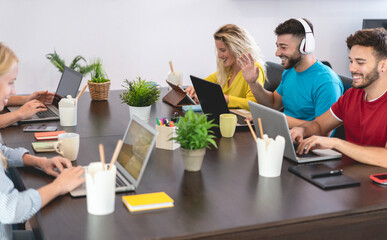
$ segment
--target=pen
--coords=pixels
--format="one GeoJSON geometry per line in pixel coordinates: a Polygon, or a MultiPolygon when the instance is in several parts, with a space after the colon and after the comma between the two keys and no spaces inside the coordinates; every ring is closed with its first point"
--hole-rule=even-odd
{"type": "Polygon", "coordinates": [[[313,174],[312,173],[311,178],[319,178],[324,177],[337,176],[342,174],[343,170],[341,169],[336,169],[338,170],[334,170],[326,172],[319,173],[313,174]]]}

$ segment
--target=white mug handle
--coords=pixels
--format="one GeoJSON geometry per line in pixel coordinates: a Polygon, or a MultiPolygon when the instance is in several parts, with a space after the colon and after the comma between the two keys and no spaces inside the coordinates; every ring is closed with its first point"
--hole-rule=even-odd
{"type": "Polygon", "coordinates": [[[54,147],[55,151],[63,156],[64,156],[64,152],[60,149],[61,144],[59,141],[55,143],[54,147]]]}

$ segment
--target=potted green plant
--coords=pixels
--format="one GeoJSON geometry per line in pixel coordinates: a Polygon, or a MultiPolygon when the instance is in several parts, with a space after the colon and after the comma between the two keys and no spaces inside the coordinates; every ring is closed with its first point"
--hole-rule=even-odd
{"type": "Polygon", "coordinates": [[[92,100],[100,101],[104,101],[108,99],[110,87],[110,81],[107,76],[106,72],[103,70],[102,63],[101,59],[97,58],[99,59],[94,60],[92,65],[91,66],[90,79],[88,82],[88,87],[90,92],[90,96],[92,100]]]}
{"type": "Polygon", "coordinates": [[[184,163],[184,167],[186,171],[200,171],[203,159],[205,154],[206,148],[210,148],[211,145],[217,148],[217,144],[214,140],[215,136],[213,134],[215,133],[210,129],[218,125],[213,123],[212,124],[213,120],[207,121],[207,116],[196,113],[191,109],[183,116],[185,117],[180,117],[176,125],[176,136],[169,139],[170,141],[174,140],[179,143],[180,143],[181,149],[180,149],[184,163]]]}
{"type": "Polygon", "coordinates": [[[125,89],[123,93],[119,95],[122,103],[126,103],[129,107],[130,115],[134,114],[144,121],[149,123],[149,118],[151,109],[151,105],[158,101],[160,97],[160,91],[159,87],[155,84],[139,77],[134,80],[130,81],[126,79],[122,85],[125,89]]]}
{"type": "MultiPolygon", "coordinates": [[[[84,75],[90,72],[93,66],[92,65],[88,65],[86,59],[80,55],[78,55],[73,59],[71,63],[68,67],[77,71],[84,75]],[[81,65],[80,62],[84,62],[84,65],[81,65]]],[[[46,54],[46,58],[61,72],[63,72],[64,68],[66,65],[65,60],[60,57],[58,53],[54,50],[54,53],[52,53],[46,54]]]]}

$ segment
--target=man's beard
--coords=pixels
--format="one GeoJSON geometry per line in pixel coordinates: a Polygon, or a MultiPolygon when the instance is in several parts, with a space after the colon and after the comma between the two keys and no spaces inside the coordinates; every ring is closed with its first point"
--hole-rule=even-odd
{"type": "Polygon", "coordinates": [[[378,71],[377,70],[377,63],[376,65],[372,71],[368,74],[365,77],[364,76],[364,74],[358,74],[360,75],[364,77],[364,78],[364,81],[365,82],[358,86],[354,86],[352,83],[352,87],[356,88],[357,89],[363,89],[369,86],[378,79],[379,79],[380,75],[378,71]]]}
{"type": "Polygon", "coordinates": [[[283,67],[285,68],[283,69],[290,69],[296,66],[301,60],[301,54],[298,54],[298,55],[294,57],[295,56],[293,56],[289,58],[288,59],[288,65],[283,67]]]}

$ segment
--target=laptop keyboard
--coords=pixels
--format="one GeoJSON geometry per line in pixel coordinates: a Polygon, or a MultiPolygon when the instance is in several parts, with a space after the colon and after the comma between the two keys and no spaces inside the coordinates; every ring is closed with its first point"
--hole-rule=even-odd
{"type": "MultiPolygon", "coordinates": [[[[116,174],[116,182],[115,186],[116,188],[119,187],[125,187],[127,186],[118,174],[116,174]]],[[[87,171],[87,167],[84,167],[85,171],[87,171]]],[[[86,183],[82,184],[85,186],[83,187],[86,187],[86,183]]],[[[85,175],[82,176],[85,177],[85,175]]]]}
{"type": "MultiPolygon", "coordinates": [[[[316,154],[311,151],[310,151],[306,154],[304,151],[303,154],[299,154],[296,152],[296,155],[296,156],[300,158],[311,157],[317,156],[317,154],[316,154]]],[[[298,145],[299,144],[294,143],[293,144],[295,151],[296,151],[297,151],[298,145]]]]}
{"type": "Polygon", "coordinates": [[[237,118],[237,123],[242,124],[246,124],[245,119],[243,116],[236,114],[237,118]]]}
{"type": "Polygon", "coordinates": [[[56,115],[50,108],[47,108],[47,111],[42,111],[35,114],[40,118],[55,117],[57,117],[57,113],[56,115]]]}
{"type": "Polygon", "coordinates": [[[117,174],[116,177],[116,187],[122,187],[126,186],[124,182],[122,180],[117,174]]]}

